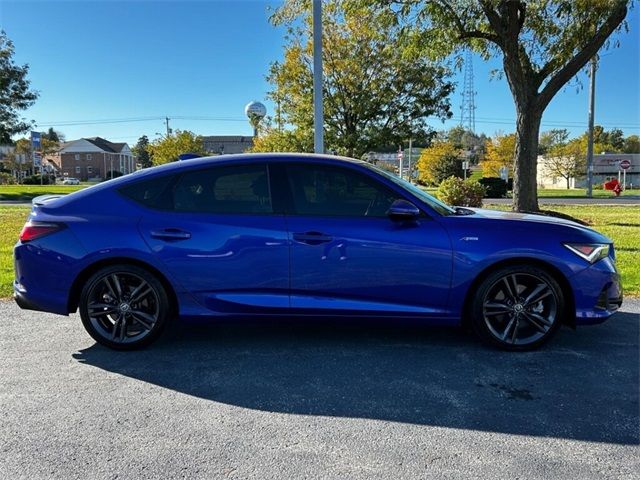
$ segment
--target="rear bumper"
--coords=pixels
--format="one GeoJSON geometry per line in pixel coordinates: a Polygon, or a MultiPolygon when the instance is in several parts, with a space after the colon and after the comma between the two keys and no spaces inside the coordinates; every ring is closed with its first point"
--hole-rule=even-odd
{"type": "Polygon", "coordinates": [[[33,295],[26,291],[22,285],[16,280],[14,283],[14,290],[13,297],[15,302],[21,309],[46,312],[64,315],[68,315],[66,303],[62,303],[55,299],[49,297],[45,298],[40,298],[36,295],[33,295]]]}

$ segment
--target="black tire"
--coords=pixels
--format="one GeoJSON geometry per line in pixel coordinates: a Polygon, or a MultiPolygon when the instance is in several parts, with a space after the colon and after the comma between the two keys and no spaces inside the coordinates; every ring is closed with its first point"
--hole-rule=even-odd
{"type": "Polygon", "coordinates": [[[566,303],[561,287],[549,272],[539,267],[530,265],[515,265],[498,269],[487,276],[478,287],[472,300],[470,311],[472,328],[482,341],[489,345],[511,351],[525,351],[537,348],[551,339],[563,321],[566,303]]]}
{"type": "Polygon", "coordinates": [[[87,280],[80,295],[79,310],[83,325],[91,337],[101,344],[116,350],[132,350],[145,347],[157,339],[167,324],[171,314],[171,305],[165,288],[155,275],[144,269],[133,265],[122,264],[106,267],[96,272],[87,280]]]}

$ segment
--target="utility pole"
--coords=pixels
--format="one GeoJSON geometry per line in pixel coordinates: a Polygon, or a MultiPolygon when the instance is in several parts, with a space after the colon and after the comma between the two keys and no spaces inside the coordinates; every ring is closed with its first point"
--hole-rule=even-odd
{"type": "Polygon", "coordinates": [[[169,126],[169,117],[165,117],[166,131],[166,136],[169,137],[171,133],[171,130],[169,126]]]}
{"type": "Polygon", "coordinates": [[[314,153],[324,153],[323,123],[323,82],[322,59],[322,5],[321,0],[313,0],[313,88],[314,110],[314,153]]]}
{"type": "Polygon", "coordinates": [[[595,95],[595,79],[597,64],[596,66],[597,61],[595,56],[591,59],[590,70],[590,89],[588,117],[588,133],[587,156],[587,197],[592,198],[593,178],[593,157],[594,123],[595,95]]]}
{"type": "Polygon", "coordinates": [[[408,172],[407,179],[411,184],[412,177],[411,173],[412,159],[412,138],[410,138],[409,141],[408,163],[408,172]]]}

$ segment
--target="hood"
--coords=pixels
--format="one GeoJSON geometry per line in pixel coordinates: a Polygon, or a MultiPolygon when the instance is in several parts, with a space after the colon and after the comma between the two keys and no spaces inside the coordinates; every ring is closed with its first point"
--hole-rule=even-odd
{"type": "MultiPolygon", "coordinates": [[[[574,234],[594,242],[612,243],[612,241],[607,237],[589,227],[567,219],[552,216],[536,214],[494,210],[464,207],[464,209],[473,212],[473,214],[469,214],[466,218],[480,220],[485,219],[489,221],[512,221],[518,223],[532,225],[539,224],[540,228],[544,224],[561,228],[565,228],[574,232],[574,234]]],[[[465,218],[465,215],[455,216],[456,218],[465,218]]]]}
{"type": "Polygon", "coordinates": [[[504,211],[485,209],[464,207],[465,209],[473,211],[476,215],[480,217],[493,219],[514,220],[548,223],[565,225],[583,228],[589,228],[576,222],[567,219],[551,216],[527,213],[520,213],[508,211],[504,211]]]}

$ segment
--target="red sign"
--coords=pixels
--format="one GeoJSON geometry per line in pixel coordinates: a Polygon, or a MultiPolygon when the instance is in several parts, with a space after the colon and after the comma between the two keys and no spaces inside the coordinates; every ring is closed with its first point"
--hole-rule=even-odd
{"type": "Polygon", "coordinates": [[[630,168],[631,167],[631,163],[629,160],[625,159],[620,161],[619,165],[621,169],[626,170],[630,168]]]}

